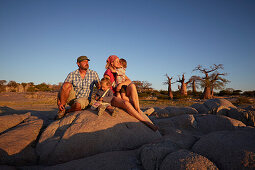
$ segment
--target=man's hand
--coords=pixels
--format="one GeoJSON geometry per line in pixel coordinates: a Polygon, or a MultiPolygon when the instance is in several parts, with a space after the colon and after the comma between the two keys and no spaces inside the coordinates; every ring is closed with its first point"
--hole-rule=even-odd
{"type": "Polygon", "coordinates": [[[103,98],[102,97],[97,100],[99,101],[103,101],[103,98]]]}

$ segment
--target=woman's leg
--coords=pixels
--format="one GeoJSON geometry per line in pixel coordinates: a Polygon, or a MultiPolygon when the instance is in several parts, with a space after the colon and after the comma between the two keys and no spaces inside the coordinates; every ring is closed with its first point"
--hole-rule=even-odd
{"type": "Polygon", "coordinates": [[[140,113],[141,112],[140,108],[138,95],[136,87],[132,82],[131,84],[127,86],[127,93],[126,91],[127,96],[132,104],[133,104],[134,108],[140,113]]]}
{"type": "Polygon", "coordinates": [[[156,126],[151,122],[147,120],[138,112],[134,108],[130,102],[129,104],[129,102],[119,98],[115,97],[113,97],[111,104],[116,107],[118,107],[126,110],[130,115],[134,116],[134,117],[142,122],[153,130],[155,131],[158,130],[157,126],[156,126]]]}

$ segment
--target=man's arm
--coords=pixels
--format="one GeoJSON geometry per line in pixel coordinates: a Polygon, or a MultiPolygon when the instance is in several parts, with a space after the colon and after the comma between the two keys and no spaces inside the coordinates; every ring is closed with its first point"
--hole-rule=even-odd
{"type": "Polygon", "coordinates": [[[99,89],[101,88],[101,86],[98,74],[97,73],[96,71],[95,73],[95,84],[98,90],[99,89]]]}

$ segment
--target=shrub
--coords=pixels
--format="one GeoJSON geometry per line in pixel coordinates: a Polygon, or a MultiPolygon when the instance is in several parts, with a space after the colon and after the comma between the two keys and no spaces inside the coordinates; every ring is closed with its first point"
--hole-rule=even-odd
{"type": "Polygon", "coordinates": [[[252,102],[248,99],[250,98],[244,97],[239,97],[235,103],[235,104],[239,105],[244,104],[252,104],[252,102]]]}

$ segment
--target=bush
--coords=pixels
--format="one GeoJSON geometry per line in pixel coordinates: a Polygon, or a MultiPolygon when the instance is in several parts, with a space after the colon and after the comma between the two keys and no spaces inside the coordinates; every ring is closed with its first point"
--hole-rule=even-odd
{"type": "Polygon", "coordinates": [[[218,95],[221,96],[232,95],[233,93],[231,91],[225,90],[221,90],[218,95]]]}
{"type": "Polygon", "coordinates": [[[31,86],[26,90],[29,92],[37,92],[38,91],[35,87],[31,86]]]}
{"type": "Polygon", "coordinates": [[[38,90],[39,91],[50,91],[51,90],[47,84],[43,83],[40,84],[35,86],[38,90]]]}
{"type": "Polygon", "coordinates": [[[244,94],[243,95],[247,96],[248,97],[255,97],[255,91],[246,91],[242,93],[244,94]]]}
{"type": "Polygon", "coordinates": [[[239,97],[235,103],[235,104],[239,105],[244,104],[252,104],[252,102],[248,99],[250,98],[244,97],[239,97]]]}
{"type": "Polygon", "coordinates": [[[159,99],[166,100],[170,100],[170,97],[167,95],[159,94],[161,95],[155,96],[159,99]]]}

